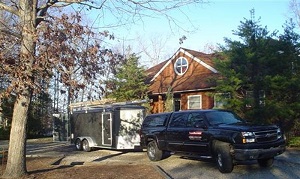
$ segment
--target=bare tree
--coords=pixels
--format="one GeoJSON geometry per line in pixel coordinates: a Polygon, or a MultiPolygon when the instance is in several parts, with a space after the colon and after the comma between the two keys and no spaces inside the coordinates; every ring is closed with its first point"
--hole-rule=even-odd
{"type": "MultiPolygon", "coordinates": [[[[54,86],[55,112],[59,112],[58,100],[60,95],[65,97],[63,102],[64,106],[68,106],[69,102],[95,99],[100,97],[103,91],[98,82],[99,78],[107,73],[107,69],[111,68],[122,60],[113,54],[111,50],[105,48],[102,43],[105,38],[111,38],[109,33],[107,31],[95,33],[87,26],[81,25],[82,17],[77,13],[70,13],[68,14],[62,14],[61,17],[49,19],[49,23],[40,25],[38,29],[39,31],[38,49],[39,59],[46,59],[49,61],[46,63],[52,67],[47,69],[49,74],[52,73],[54,77],[51,84],[54,86]],[[98,93],[97,97],[93,94],[96,92],[98,93]]],[[[45,67],[45,64],[40,65],[45,67]]]]}
{"type": "Polygon", "coordinates": [[[293,18],[296,22],[298,25],[299,28],[300,26],[300,1],[298,0],[290,0],[290,9],[292,13],[293,14],[291,14],[293,18]]]}
{"type": "Polygon", "coordinates": [[[150,38],[149,42],[148,40],[147,42],[144,37],[140,35],[138,38],[138,47],[136,48],[142,52],[140,52],[143,58],[144,62],[145,62],[148,64],[154,65],[159,63],[165,60],[171,56],[172,55],[167,53],[173,52],[166,45],[171,36],[170,34],[169,36],[162,34],[153,34],[150,38]]]}
{"type": "MultiPolygon", "coordinates": [[[[111,13],[112,16],[128,18],[124,19],[120,18],[120,22],[130,22],[123,20],[127,20],[132,17],[132,21],[139,20],[146,16],[159,15],[163,16],[168,19],[170,23],[178,24],[175,19],[169,16],[167,12],[173,9],[178,9],[183,6],[203,2],[200,0],[145,0],[136,1],[132,0],[125,1],[121,0],[108,1],[60,0],[0,0],[0,10],[11,15],[15,24],[5,24],[1,25],[0,33],[14,38],[18,42],[18,46],[17,50],[18,58],[8,59],[5,54],[1,51],[0,59],[1,63],[1,67],[10,78],[10,85],[2,96],[13,94],[17,97],[14,108],[9,146],[7,166],[3,176],[5,178],[15,178],[23,176],[27,173],[25,156],[26,142],[26,135],[27,115],[30,102],[30,98],[33,93],[39,93],[41,88],[37,77],[48,79],[52,76],[52,69],[62,70],[63,83],[73,87],[77,87],[81,84],[76,79],[72,79],[69,72],[74,70],[74,66],[71,59],[66,56],[62,56],[58,53],[50,58],[43,58],[37,51],[37,41],[39,38],[38,27],[47,22],[47,18],[54,14],[50,14],[49,8],[60,8],[75,4],[82,5],[91,8],[98,9],[101,17],[105,19],[105,13],[111,13]],[[61,61],[60,58],[65,58],[65,61],[61,61]]],[[[57,33],[57,38],[61,40],[61,44],[68,40],[64,33],[57,33]]],[[[100,50],[97,46],[89,47],[89,53],[100,50]]],[[[51,48],[48,45],[44,48],[51,48]]],[[[77,29],[68,29],[77,31],[77,29]]],[[[8,53],[8,50],[3,51],[8,53]]]]}
{"type": "Polygon", "coordinates": [[[212,53],[219,51],[219,50],[216,44],[210,43],[206,43],[203,48],[202,52],[209,54],[212,53]]]}

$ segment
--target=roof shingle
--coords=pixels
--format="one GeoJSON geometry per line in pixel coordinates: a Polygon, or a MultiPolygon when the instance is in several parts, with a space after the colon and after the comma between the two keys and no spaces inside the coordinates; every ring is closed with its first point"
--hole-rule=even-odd
{"type": "Polygon", "coordinates": [[[150,93],[154,94],[157,93],[166,93],[171,86],[173,92],[194,91],[209,89],[215,87],[215,83],[211,79],[216,77],[219,75],[213,70],[213,54],[207,54],[200,52],[187,49],[181,48],[168,60],[164,61],[159,64],[152,67],[146,70],[147,78],[147,83],[150,84],[150,93]],[[174,64],[177,58],[182,56],[185,57],[189,62],[189,67],[187,72],[183,75],[177,75],[174,71],[174,64]]]}

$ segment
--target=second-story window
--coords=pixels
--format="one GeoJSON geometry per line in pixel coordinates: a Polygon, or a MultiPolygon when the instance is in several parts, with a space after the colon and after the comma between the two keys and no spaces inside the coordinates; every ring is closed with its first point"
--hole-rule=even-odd
{"type": "Polygon", "coordinates": [[[183,57],[179,57],[176,61],[174,65],[175,72],[179,75],[182,75],[187,71],[188,67],[188,63],[187,59],[183,57]]]}

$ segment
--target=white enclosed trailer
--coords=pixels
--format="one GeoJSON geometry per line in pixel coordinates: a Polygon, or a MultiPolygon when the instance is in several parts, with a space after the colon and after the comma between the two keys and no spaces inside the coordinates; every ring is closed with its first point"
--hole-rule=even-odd
{"type": "Polygon", "coordinates": [[[125,149],[140,149],[140,139],[139,132],[143,119],[145,115],[145,109],[143,106],[137,105],[134,103],[129,104],[125,103],[121,104],[115,103],[116,104],[102,105],[87,105],[79,107],[74,105],[70,105],[71,109],[70,123],[71,125],[71,140],[75,145],[77,150],[91,151],[94,148],[125,149]]]}

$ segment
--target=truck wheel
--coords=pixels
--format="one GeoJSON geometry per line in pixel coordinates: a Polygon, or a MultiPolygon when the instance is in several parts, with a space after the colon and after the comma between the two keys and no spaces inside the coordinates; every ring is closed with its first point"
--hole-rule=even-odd
{"type": "Polygon", "coordinates": [[[80,139],[78,139],[80,138],[76,139],[75,144],[76,149],[80,151],[83,149],[82,143],[80,139]]]}
{"type": "Polygon", "coordinates": [[[268,158],[266,159],[259,159],[257,160],[260,167],[271,167],[273,164],[274,158],[268,158]]]}
{"type": "Polygon", "coordinates": [[[229,145],[225,144],[227,145],[222,145],[216,146],[216,151],[215,151],[218,168],[221,173],[228,173],[232,172],[233,168],[233,161],[232,157],[230,153],[230,149],[229,145]]]}
{"type": "Polygon", "coordinates": [[[163,155],[163,151],[159,149],[158,150],[157,143],[154,141],[152,141],[148,143],[147,148],[147,152],[148,158],[152,161],[158,161],[162,159],[163,155]]]}
{"type": "Polygon", "coordinates": [[[89,152],[91,151],[91,146],[90,148],[88,140],[84,139],[86,140],[83,140],[82,145],[84,151],[89,152]]]}

